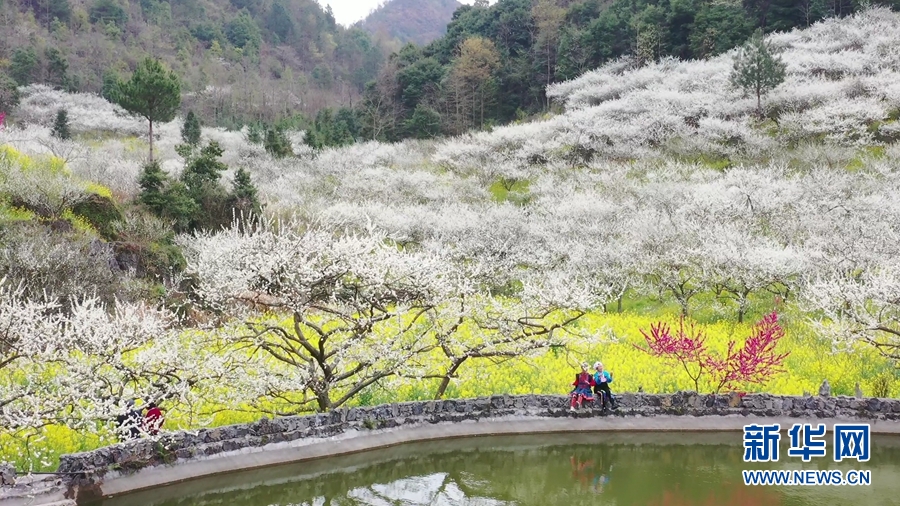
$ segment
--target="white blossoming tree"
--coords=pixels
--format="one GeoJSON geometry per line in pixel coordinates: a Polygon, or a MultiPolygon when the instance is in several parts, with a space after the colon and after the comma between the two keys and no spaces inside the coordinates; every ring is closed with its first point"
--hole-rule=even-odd
{"type": "Polygon", "coordinates": [[[426,352],[433,346],[422,337],[430,331],[425,317],[452,292],[458,280],[455,271],[434,252],[403,250],[375,230],[357,232],[312,226],[306,228],[298,222],[269,223],[255,230],[243,232],[234,228],[217,234],[207,234],[185,243],[190,270],[199,279],[196,293],[208,307],[243,317],[246,330],[230,332],[230,338],[261,364],[276,362],[275,374],[258,373],[255,393],[261,398],[282,403],[282,410],[293,412],[315,409],[324,411],[339,407],[369,386],[404,369],[415,355],[426,352]]]}

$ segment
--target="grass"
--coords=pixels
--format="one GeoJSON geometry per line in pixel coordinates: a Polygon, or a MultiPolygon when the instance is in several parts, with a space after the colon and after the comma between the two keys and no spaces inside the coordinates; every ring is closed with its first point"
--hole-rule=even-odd
{"type": "Polygon", "coordinates": [[[496,202],[504,202],[508,201],[514,203],[525,203],[529,195],[529,188],[530,182],[527,180],[499,179],[489,187],[489,191],[496,202]]]}

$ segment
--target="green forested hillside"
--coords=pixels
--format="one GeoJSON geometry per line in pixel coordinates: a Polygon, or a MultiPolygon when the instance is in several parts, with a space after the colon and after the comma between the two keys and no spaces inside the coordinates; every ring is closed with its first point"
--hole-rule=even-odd
{"type": "MultiPolygon", "coordinates": [[[[544,89],[624,56],[622,68],[635,68],[666,57],[697,59],[716,56],[742,43],[757,29],[770,32],[808,26],[821,18],[853,14],[863,6],[858,0],[745,0],[741,3],[706,0],[499,0],[490,6],[486,0],[457,8],[443,36],[425,45],[408,44],[395,51],[398,38],[422,37],[455,2],[451,0],[416,1],[392,0],[358,26],[350,29],[337,26],[331,13],[312,0],[2,0],[0,6],[0,86],[0,108],[12,79],[20,85],[39,81],[70,90],[102,92],[116,74],[127,75],[146,54],[163,58],[183,81],[183,110],[194,110],[205,124],[231,127],[258,121],[296,120],[301,114],[308,120],[288,121],[286,126],[308,130],[307,142],[314,147],[346,144],[365,139],[392,140],[453,135],[529,117],[551,109],[544,89]]],[[[873,0],[896,10],[900,0],[873,0]]]]}
{"type": "Polygon", "coordinates": [[[0,11],[0,69],[19,84],[48,83],[68,90],[100,92],[114,74],[128,74],[145,55],[160,57],[180,76],[185,94],[185,106],[193,109],[208,123],[229,125],[254,119],[272,120],[297,113],[311,114],[325,106],[351,104],[384,61],[385,51],[362,29],[346,29],[336,24],[330,11],[311,0],[1,0],[0,11]]]}
{"type": "Polygon", "coordinates": [[[462,5],[456,0],[390,0],[378,8],[358,24],[359,27],[373,34],[385,36],[403,43],[411,42],[422,46],[444,35],[448,24],[451,20],[454,12],[462,5]]]}
{"type": "MultiPolygon", "coordinates": [[[[359,112],[370,136],[385,139],[453,134],[503,123],[544,111],[549,107],[544,90],[548,84],[568,80],[617,58],[630,55],[623,68],[632,68],[670,56],[685,59],[700,59],[718,55],[744,42],[757,29],[770,32],[809,26],[822,18],[854,14],[863,4],[854,0],[745,0],[741,3],[706,0],[501,0],[490,6],[485,2],[459,8],[455,13],[445,36],[424,47],[405,46],[383,67],[376,84],[369,86],[359,112]]],[[[877,0],[871,3],[898,9],[899,0],[877,0]]]]}

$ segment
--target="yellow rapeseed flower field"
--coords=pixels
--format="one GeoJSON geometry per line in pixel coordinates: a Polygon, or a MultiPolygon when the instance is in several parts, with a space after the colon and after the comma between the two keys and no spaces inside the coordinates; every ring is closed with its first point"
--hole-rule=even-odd
{"type": "MultiPolygon", "coordinates": [[[[633,392],[642,389],[646,392],[663,393],[692,389],[693,384],[683,369],[646,354],[635,347],[645,342],[640,331],[661,320],[677,326],[678,316],[659,317],[651,315],[628,313],[615,314],[591,313],[578,322],[575,332],[600,332],[607,337],[605,343],[579,353],[551,350],[530,359],[495,362],[472,361],[463,366],[448,388],[445,398],[467,398],[500,394],[566,394],[571,388],[571,383],[580,363],[602,361],[613,376],[612,392],[633,392]]],[[[831,343],[816,336],[800,321],[782,317],[787,334],[779,345],[779,352],[789,351],[784,372],[772,376],[764,385],[743,385],[740,391],[796,395],[806,392],[816,392],[823,379],[828,379],[835,395],[853,395],[857,381],[866,395],[887,396],[895,374],[889,363],[872,348],[861,345],[848,351],[833,352],[831,343]]],[[[59,455],[93,449],[114,442],[109,427],[98,427],[97,433],[78,431],[58,426],[50,426],[28,437],[0,435],[0,460],[14,461],[20,469],[47,470],[56,468],[59,455]]],[[[433,398],[439,380],[410,380],[370,387],[348,405],[371,405],[433,398]]],[[[750,331],[752,323],[739,324],[725,321],[696,324],[707,335],[707,345],[715,350],[724,351],[729,340],[741,341],[750,331]]],[[[242,410],[222,410],[223,406],[211,402],[206,406],[196,406],[197,411],[217,412],[211,418],[213,426],[250,422],[260,418],[263,412],[242,410]]],[[[174,430],[193,427],[198,419],[192,414],[168,411],[165,429],[174,430]]]]}

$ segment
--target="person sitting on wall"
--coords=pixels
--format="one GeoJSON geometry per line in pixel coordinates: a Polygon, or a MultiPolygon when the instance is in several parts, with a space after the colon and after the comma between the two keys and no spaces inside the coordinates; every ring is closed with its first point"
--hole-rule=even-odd
{"type": "Polygon", "coordinates": [[[605,370],[603,364],[599,361],[594,364],[595,373],[593,377],[594,381],[594,393],[601,397],[601,405],[603,409],[607,409],[609,407],[616,409],[615,400],[611,392],[609,385],[613,380],[611,375],[612,374],[605,370]]]}
{"type": "Polygon", "coordinates": [[[150,435],[158,435],[164,420],[163,414],[161,410],[155,402],[150,402],[147,407],[147,411],[144,420],[144,431],[150,435]]]}
{"type": "Polygon", "coordinates": [[[593,401],[594,399],[591,387],[594,386],[594,379],[588,371],[588,364],[584,362],[581,366],[581,372],[577,374],[573,384],[574,388],[570,395],[571,399],[570,410],[574,411],[576,407],[580,408],[585,401],[593,401]]]}

